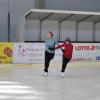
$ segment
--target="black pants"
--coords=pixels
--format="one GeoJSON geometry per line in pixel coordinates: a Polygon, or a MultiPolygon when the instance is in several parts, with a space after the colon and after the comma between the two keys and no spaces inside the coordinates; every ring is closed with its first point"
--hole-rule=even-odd
{"type": "Polygon", "coordinates": [[[61,72],[65,72],[66,67],[68,63],[70,60],[71,59],[67,59],[64,55],[63,57],[62,68],[61,72]]]}
{"type": "Polygon", "coordinates": [[[47,72],[48,72],[49,65],[50,61],[54,58],[54,53],[50,53],[46,51],[45,52],[45,67],[44,71],[47,72]]]}

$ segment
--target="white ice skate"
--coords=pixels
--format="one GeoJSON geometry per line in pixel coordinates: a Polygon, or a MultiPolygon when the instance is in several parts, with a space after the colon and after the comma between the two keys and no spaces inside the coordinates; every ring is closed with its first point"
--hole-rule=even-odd
{"type": "Polygon", "coordinates": [[[60,77],[64,77],[64,72],[61,72],[60,77]]]}
{"type": "Polygon", "coordinates": [[[45,71],[43,74],[44,77],[47,77],[48,75],[47,71],[46,73],[45,71]]]}

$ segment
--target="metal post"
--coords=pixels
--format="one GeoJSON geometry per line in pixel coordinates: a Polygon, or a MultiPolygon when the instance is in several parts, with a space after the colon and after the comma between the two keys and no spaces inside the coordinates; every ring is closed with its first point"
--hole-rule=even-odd
{"type": "Polygon", "coordinates": [[[58,37],[58,41],[62,41],[60,40],[61,38],[60,39],[61,33],[61,22],[59,22],[59,28],[58,37]]]}
{"type": "Polygon", "coordinates": [[[42,22],[40,20],[40,26],[39,37],[39,41],[41,41],[41,24],[42,22]]]}
{"type": "Polygon", "coordinates": [[[10,13],[9,4],[9,0],[8,2],[8,42],[10,42],[10,13]]]}
{"type": "Polygon", "coordinates": [[[78,42],[78,24],[80,23],[76,22],[76,42],[78,42]]]}
{"type": "Polygon", "coordinates": [[[93,33],[92,34],[92,39],[94,43],[95,41],[95,25],[97,24],[93,23],[93,28],[92,29],[93,33]]]}

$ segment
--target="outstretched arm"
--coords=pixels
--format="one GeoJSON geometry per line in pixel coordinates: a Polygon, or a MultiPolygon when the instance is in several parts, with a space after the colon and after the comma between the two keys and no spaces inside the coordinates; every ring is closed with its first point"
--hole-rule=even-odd
{"type": "Polygon", "coordinates": [[[57,49],[64,47],[64,44],[60,45],[58,45],[58,46],[54,48],[57,49]]]}

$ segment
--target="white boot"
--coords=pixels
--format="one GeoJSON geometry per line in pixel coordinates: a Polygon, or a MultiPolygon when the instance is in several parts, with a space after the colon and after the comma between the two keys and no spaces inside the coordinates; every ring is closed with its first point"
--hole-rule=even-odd
{"type": "Polygon", "coordinates": [[[44,72],[43,75],[45,77],[49,76],[48,75],[48,72],[44,72]]]}
{"type": "Polygon", "coordinates": [[[64,72],[61,72],[60,77],[64,77],[64,72]]]}

